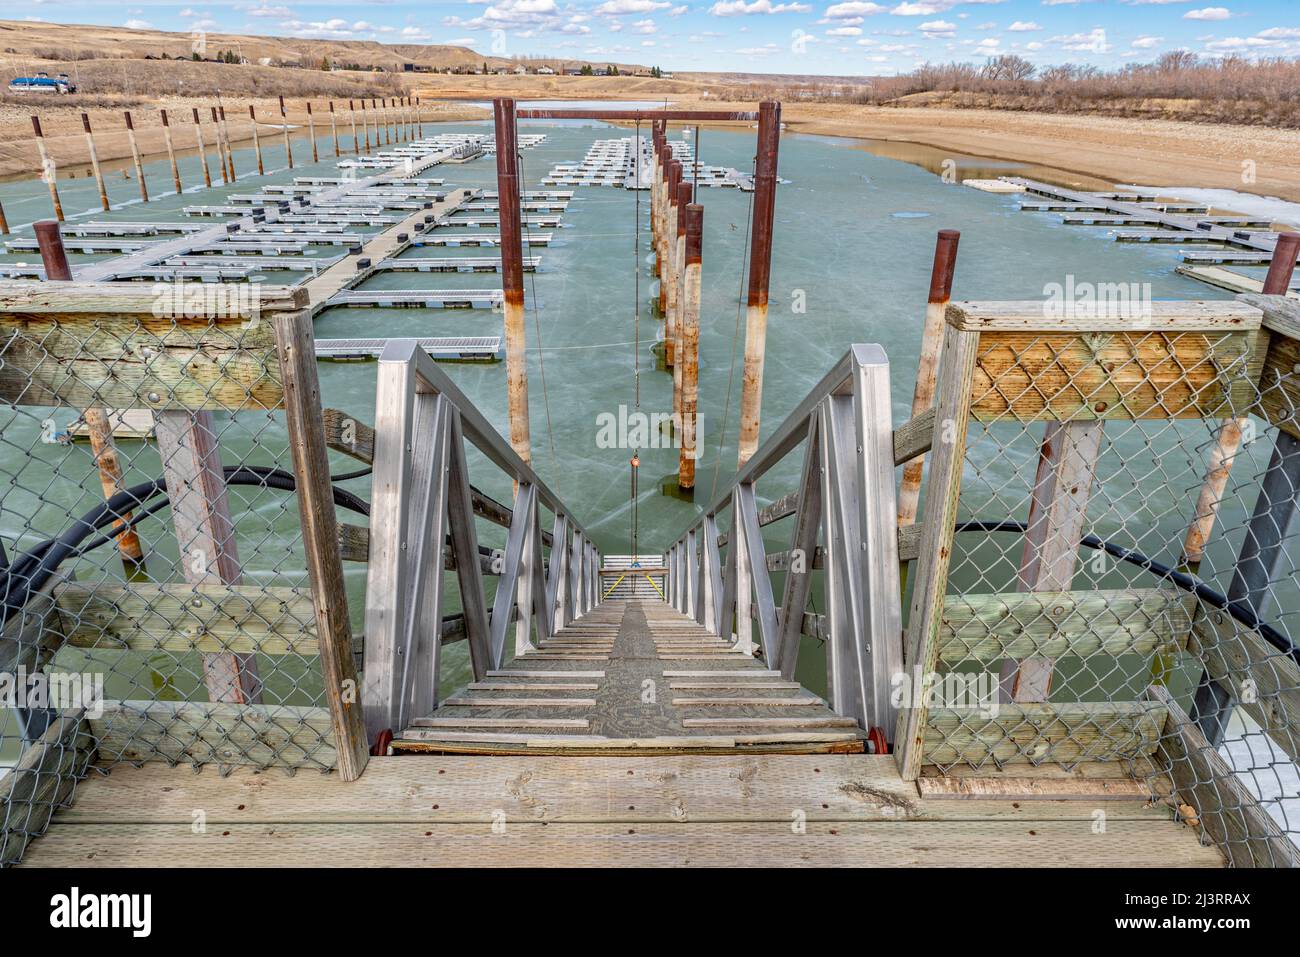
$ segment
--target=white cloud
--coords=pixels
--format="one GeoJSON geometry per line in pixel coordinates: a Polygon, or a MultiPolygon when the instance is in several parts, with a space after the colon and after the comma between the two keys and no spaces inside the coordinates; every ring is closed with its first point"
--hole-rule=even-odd
{"type": "Polygon", "coordinates": [[[1043,28],[1035,22],[1029,21],[1015,21],[1007,28],[1011,32],[1033,32],[1042,30],[1043,28]]]}
{"type": "Polygon", "coordinates": [[[864,2],[864,0],[848,0],[828,7],[825,12],[825,18],[835,20],[844,20],[853,18],[860,22],[863,16],[885,12],[886,8],[873,2],[864,2]]]}
{"type": "Polygon", "coordinates": [[[745,15],[766,15],[796,12],[807,12],[811,10],[810,6],[797,2],[772,4],[770,0],[753,0],[747,3],[743,0],[719,0],[708,10],[712,15],[722,17],[745,15]]]}
{"type": "Polygon", "coordinates": [[[284,6],[276,6],[262,5],[246,11],[249,16],[263,18],[293,18],[293,12],[288,8],[284,6]]]}
{"type": "Polygon", "coordinates": [[[668,8],[672,5],[664,0],[608,0],[595,8],[594,13],[607,16],[618,16],[632,14],[644,14],[668,8]]]}
{"type": "Polygon", "coordinates": [[[639,34],[652,34],[656,32],[658,28],[652,19],[647,18],[642,20],[637,21],[632,24],[632,31],[639,34]]]}
{"type": "Polygon", "coordinates": [[[1131,47],[1135,49],[1152,49],[1158,46],[1163,42],[1164,38],[1156,36],[1140,36],[1132,41],[1131,47]]]}
{"type": "Polygon", "coordinates": [[[1058,36],[1051,38],[1051,42],[1059,45],[1066,50],[1079,52],[1107,53],[1112,48],[1108,42],[1105,29],[1098,27],[1089,32],[1058,36]]]}
{"type": "Polygon", "coordinates": [[[153,24],[147,21],[140,19],[129,19],[124,23],[124,27],[128,29],[139,30],[146,30],[153,29],[153,24]]]}
{"type": "Polygon", "coordinates": [[[1207,7],[1189,11],[1183,15],[1184,19],[1204,21],[1222,21],[1231,18],[1231,13],[1227,8],[1219,7],[1207,7]]]}
{"type": "Polygon", "coordinates": [[[942,20],[936,20],[922,23],[919,28],[923,35],[929,38],[938,38],[951,37],[955,36],[956,25],[950,22],[942,20]]]}
{"type": "Polygon", "coordinates": [[[860,36],[862,32],[861,28],[856,26],[842,26],[825,31],[827,36],[860,36]]]}

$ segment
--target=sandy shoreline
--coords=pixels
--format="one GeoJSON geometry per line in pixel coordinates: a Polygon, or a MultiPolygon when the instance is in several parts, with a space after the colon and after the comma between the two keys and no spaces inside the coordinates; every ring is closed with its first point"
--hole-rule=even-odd
{"type": "MultiPolygon", "coordinates": [[[[1182,121],[929,108],[890,108],[799,102],[783,104],[783,117],[789,132],[910,145],[967,156],[1026,164],[1059,174],[1050,178],[1065,183],[1076,177],[1085,188],[1099,182],[1233,190],[1300,202],[1300,131],[1191,123],[1182,121]]],[[[141,150],[154,158],[164,150],[156,105],[170,110],[177,149],[193,150],[194,142],[190,106],[201,106],[205,137],[211,150],[213,132],[204,109],[209,101],[170,99],[134,109],[141,150]]],[[[33,176],[38,165],[27,104],[0,109],[0,178],[33,176]]],[[[80,178],[88,161],[78,111],[33,104],[42,117],[50,152],[61,170],[80,178]]],[[[90,110],[100,158],[109,164],[130,156],[120,109],[90,110]]],[[[279,121],[277,104],[270,99],[227,102],[232,139],[240,144],[249,140],[248,103],[253,103],[260,119],[279,121]]],[[[484,117],[482,109],[446,101],[425,103],[426,120],[451,121],[484,117]]],[[[680,107],[747,108],[748,104],[725,104],[674,91],[671,98],[680,107]]],[[[323,103],[316,103],[317,133],[323,154],[330,151],[328,114],[322,115],[323,103]]],[[[301,102],[288,103],[289,122],[305,125],[307,115],[301,102]]],[[[882,153],[930,166],[933,155],[922,158],[903,150],[882,153]]],[[[346,111],[337,117],[341,137],[351,130],[346,111]]],[[[278,131],[263,126],[261,134],[278,136],[278,131]]]]}

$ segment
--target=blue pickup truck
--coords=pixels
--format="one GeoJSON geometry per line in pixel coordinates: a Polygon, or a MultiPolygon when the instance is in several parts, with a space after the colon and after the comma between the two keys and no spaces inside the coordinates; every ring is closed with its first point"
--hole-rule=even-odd
{"type": "Polygon", "coordinates": [[[42,72],[30,77],[18,77],[11,81],[8,87],[10,93],[26,93],[30,92],[66,94],[77,92],[77,86],[67,74],[60,74],[52,78],[46,73],[42,72]]]}

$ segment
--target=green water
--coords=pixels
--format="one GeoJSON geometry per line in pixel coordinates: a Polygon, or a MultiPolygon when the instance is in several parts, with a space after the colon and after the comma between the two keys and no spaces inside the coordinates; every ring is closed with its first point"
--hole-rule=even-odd
{"type": "MultiPolygon", "coordinates": [[[[1054,216],[1018,212],[1017,200],[946,183],[926,168],[871,154],[849,142],[791,135],[782,140],[774,248],[762,433],[769,434],[853,342],[879,342],[890,356],[895,422],[905,421],[909,411],[935,232],[944,227],[962,231],[954,298],[1034,299],[1049,282],[1150,282],[1154,298],[1216,299],[1227,295],[1173,273],[1177,255],[1172,249],[1117,244],[1102,230],[1062,226],[1054,216]]],[[[565,214],[554,245],[534,250],[543,267],[527,279],[530,410],[534,466],[609,554],[630,551],[629,449],[597,448],[598,415],[636,404],[638,364],[641,410],[652,413],[671,409],[671,377],[655,368],[647,221],[647,195],[606,188],[578,188],[565,214]]],[[[669,544],[734,472],[743,330],[740,313],[750,195],[730,190],[701,190],[705,213],[699,410],[704,454],[699,464],[697,504],[661,495],[657,486],[677,468],[675,449],[640,449],[640,550],[653,553],[669,544]]],[[[0,537],[33,543],[37,530],[50,535],[99,499],[86,450],[41,447],[32,415],[4,419],[6,460],[0,470],[0,537]],[[66,456],[81,460],[51,481],[50,471],[66,456]]],[[[1190,449],[1172,481],[1138,480],[1127,453],[1152,449],[1147,437],[1136,432],[1114,438],[1115,477],[1134,486],[1133,498],[1119,501],[1131,520],[1159,519],[1142,543],[1157,558],[1175,558],[1203,458],[1190,449]]],[[[243,555],[254,577],[290,585],[302,581],[296,509],[288,495],[236,493],[243,555]]],[[[319,337],[500,335],[501,316],[488,311],[335,309],[318,318],[319,337]]],[[[603,126],[525,123],[526,132],[547,132],[547,142],[522,154],[524,189],[536,189],[553,163],[580,159],[594,139],[626,134],[603,126]]],[[[321,363],[323,402],[373,422],[376,365],[369,363],[321,363]]],[[[227,463],[240,455],[284,467],[282,416],[240,416],[225,435],[227,463]]],[[[445,364],[441,367],[503,433],[507,430],[504,364],[445,364]]],[[[253,191],[254,178],[231,187],[125,207],[113,215],[128,220],[175,218],[180,204],[219,204],[224,193],[253,191]]],[[[698,149],[702,162],[749,169],[754,134],[705,131],[698,149]]],[[[500,283],[495,274],[386,274],[361,288],[484,287],[500,283]]],[[[49,213],[44,184],[25,182],[0,186],[10,223],[25,223],[49,213]]],[[[450,186],[495,187],[495,165],[488,159],[430,170],[450,186]]],[[[771,501],[795,487],[801,462],[795,453],[761,481],[761,498],[771,501]]],[[[98,206],[92,180],[77,179],[59,184],[68,213],[98,206]]],[[[473,455],[470,470],[478,487],[508,502],[511,482],[473,455]]],[[[445,649],[443,685],[460,686],[468,675],[464,644],[445,649]]],[[[334,164],[300,165],[310,153],[304,136],[293,144],[300,168],[266,177],[280,183],[295,175],[328,174],[334,164]]],[[[346,566],[353,623],[360,628],[366,568],[346,566]]],[[[988,475],[1016,475],[1035,452],[1028,446],[988,465],[988,475]]],[[[115,576],[112,549],[100,549],[98,562],[79,562],[82,580],[115,576]]],[[[141,527],[151,547],[173,555],[164,514],[141,527]]],[[[140,448],[127,480],[157,474],[157,456],[140,448]]],[[[493,250],[426,247],[407,256],[490,256],[493,250]]],[[[263,152],[268,169],[284,165],[279,137],[266,137],[263,152]]],[[[171,183],[166,161],[146,164],[154,190],[171,183]]],[[[810,647],[801,670],[815,688],[820,661],[810,647]]],[[[199,679],[191,666],[176,681],[176,694],[189,693],[199,679]]],[[[136,196],[134,182],[109,182],[115,200],[136,196]]],[[[201,182],[195,157],[181,161],[186,183],[201,182]]],[[[787,529],[768,529],[769,548],[783,547],[787,529]]],[[[500,545],[505,532],[483,526],[484,543],[500,545]]],[[[235,152],[239,170],[253,169],[250,149],[235,152]]],[[[283,700],[316,700],[319,689],[301,689],[283,700]]],[[[1108,583],[1130,580],[1120,569],[1098,572],[1108,583]]],[[[1216,568],[1225,568],[1237,544],[1229,540],[1216,568]]],[[[340,455],[332,465],[336,473],[356,467],[340,455]]],[[[347,485],[368,499],[368,479],[347,485]]],[[[481,124],[451,124],[446,130],[483,129],[481,124]]],[[[991,491],[982,501],[1011,508],[991,491]]],[[[341,520],[364,524],[364,519],[340,511],[341,520]]]]}

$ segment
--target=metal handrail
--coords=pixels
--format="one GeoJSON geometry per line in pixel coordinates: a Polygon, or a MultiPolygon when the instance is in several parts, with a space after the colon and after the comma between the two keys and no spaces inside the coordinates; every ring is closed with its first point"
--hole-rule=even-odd
{"type": "Polygon", "coordinates": [[[761,648],[769,667],[793,678],[816,557],[822,558],[827,596],[826,630],[831,705],[841,714],[857,718],[862,727],[892,730],[897,713],[888,694],[890,677],[901,670],[902,655],[894,444],[887,355],[878,344],[856,344],[830,369],[735,476],[727,490],[715,498],[664,552],[669,603],[717,635],[731,638],[733,619],[736,649],[754,651],[753,622],[757,621],[761,648]],[[787,579],[779,607],[773,594],[761,533],[763,522],[756,504],[755,483],[800,444],[805,445],[802,479],[791,514],[795,516],[791,550],[778,557],[787,579]],[[718,518],[727,508],[732,513],[725,568],[722,561],[723,536],[718,532],[718,518]]]}

